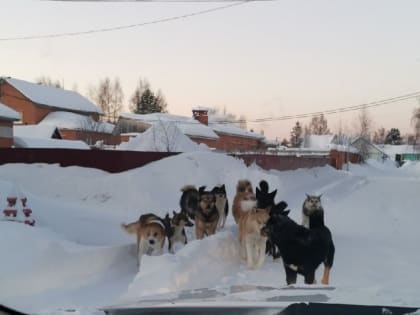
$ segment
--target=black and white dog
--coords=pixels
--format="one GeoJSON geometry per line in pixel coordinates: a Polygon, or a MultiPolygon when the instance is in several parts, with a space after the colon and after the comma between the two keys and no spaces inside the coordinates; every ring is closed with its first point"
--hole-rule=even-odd
{"type": "Polygon", "coordinates": [[[310,229],[298,224],[285,215],[277,214],[273,216],[273,220],[264,227],[261,231],[263,235],[268,237],[275,246],[280,250],[286,274],[286,281],[288,285],[296,283],[297,277],[297,273],[303,275],[306,284],[315,284],[315,272],[321,263],[324,263],[324,272],[321,282],[324,284],[329,284],[329,273],[333,265],[335,249],[330,230],[324,223],[324,212],[320,210],[309,214],[310,229]]]}
{"type": "Polygon", "coordinates": [[[190,227],[194,225],[188,218],[186,214],[182,211],[178,213],[173,210],[173,216],[171,219],[168,213],[163,220],[165,227],[166,231],[166,235],[168,239],[168,250],[170,253],[174,253],[173,245],[178,242],[180,242],[185,245],[187,244],[187,237],[185,231],[185,226],[190,227]]]}
{"type": "Polygon", "coordinates": [[[211,191],[214,195],[216,199],[215,204],[216,208],[218,209],[219,215],[218,228],[224,228],[227,216],[228,216],[229,209],[229,205],[226,191],[224,183],[223,185],[219,186],[215,186],[211,191]]]}

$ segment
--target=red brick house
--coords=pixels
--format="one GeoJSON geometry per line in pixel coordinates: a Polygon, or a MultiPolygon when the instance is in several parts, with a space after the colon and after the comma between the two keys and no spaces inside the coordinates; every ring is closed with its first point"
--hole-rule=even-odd
{"type": "Polygon", "coordinates": [[[103,113],[98,107],[87,99],[76,92],[59,88],[46,86],[8,77],[0,77],[0,102],[13,109],[18,112],[20,117],[19,124],[26,125],[36,125],[45,123],[46,119],[50,123],[55,120],[56,126],[59,130],[61,138],[67,140],[82,140],[89,144],[93,144],[98,140],[102,140],[107,144],[119,144],[119,137],[113,136],[108,125],[106,126],[98,120],[103,113]],[[73,123],[76,121],[80,124],[78,125],[73,123]],[[64,118],[68,118],[67,123],[64,118]],[[59,115],[60,119],[56,119],[59,115]]]}
{"type": "Polygon", "coordinates": [[[13,110],[1,103],[0,104],[0,147],[12,147],[13,145],[13,122],[19,120],[19,113],[13,110]]]}
{"type": "Polygon", "coordinates": [[[219,150],[226,151],[256,151],[265,150],[268,145],[264,142],[265,138],[263,135],[246,130],[238,127],[236,123],[227,121],[225,117],[208,116],[208,108],[198,107],[193,109],[193,117],[200,122],[213,130],[217,134],[218,138],[213,147],[219,150]]]}
{"type": "Polygon", "coordinates": [[[120,133],[124,133],[143,132],[154,124],[158,123],[162,121],[176,124],[179,129],[192,140],[198,144],[203,143],[211,148],[223,151],[248,151],[263,150],[266,146],[264,142],[264,136],[239,128],[232,123],[228,123],[212,120],[211,115],[209,120],[208,109],[196,108],[193,111],[193,117],[189,117],[158,113],[140,115],[128,113],[121,114],[116,127],[120,133]]]}

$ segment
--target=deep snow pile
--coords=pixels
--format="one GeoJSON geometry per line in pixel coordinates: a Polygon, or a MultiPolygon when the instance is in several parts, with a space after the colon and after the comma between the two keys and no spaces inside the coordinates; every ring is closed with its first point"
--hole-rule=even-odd
{"type": "Polygon", "coordinates": [[[123,150],[143,151],[166,152],[182,152],[205,151],[211,150],[204,144],[198,144],[194,142],[179,129],[174,122],[160,121],[155,124],[144,132],[126,142],[121,143],[116,149],[123,150]]]}
{"type": "MultiPolygon", "coordinates": [[[[326,222],[332,231],[337,250],[330,281],[337,289],[328,293],[329,302],[420,306],[420,298],[417,291],[420,275],[417,271],[420,255],[417,246],[419,213],[417,209],[420,180],[420,167],[412,162],[398,169],[392,164],[351,165],[350,172],[338,171],[328,167],[283,172],[262,170],[254,166],[246,167],[242,161],[221,154],[206,152],[194,152],[170,157],[124,173],[110,174],[98,170],[42,164],[25,165],[21,164],[0,166],[0,198],[6,205],[6,197],[12,189],[18,189],[25,194],[37,220],[35,228],[12,222],[0,222],[0,248],[3,252],[0,273],[0,302],[27,311],[48,314],[56,314],[72,308],[79,313],[92,313],[102,306],[131,302],[145,296],[188,289],[213,288],[249,284],[279,287],[285,286],[285,276],[281,264],[268,257],[260,270],[248,270],[238,254],[237,228],[229,214],[226,229],[213,236],[200,241],[194,240],[193,227],[188,230],[189,242],[186,247],[178,246],[175,256],[167,253],[159,257],[143,257],[141,271],[137,272],[133,236],[127,235],[120,229],[119,223],[135,221],[141,213],[153,212],[163,216],[167,212],[179,209],[180,188],[186,184],[214,186],[222,183],[226,185],[229,199],[232,203],[238,179],[249,178],[256,186],[261,179],[266,179],[272,189],[278,189],[276,201],[283,199],[289,203],[292,218],[300,222],[300,209],[306,193],[323,194],[322,199],[326,212],[326,222]]],[[[259,300],[259,296],[245,295],[249,301],[259,300]]],[[[317,275],[318,280],[323,268],[319,268],[317,275]]]]}

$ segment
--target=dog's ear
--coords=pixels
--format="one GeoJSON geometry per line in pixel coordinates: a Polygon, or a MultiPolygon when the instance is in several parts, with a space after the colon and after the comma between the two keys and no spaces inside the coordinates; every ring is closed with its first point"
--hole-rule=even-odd
{"type": "Polygon", "coordinates": [[[311,196],[307,193],[305,193],[307,199],[311,198],[309,197],[311,196]]]}
{"type": "Polygon", "coordinates": [[[286,210],[281,213],[285,216],[288,216],[290,212],[290,210],[286,210]]]}
{"type": "Polygon", "coordinates": [[[277,189],[275,190],[270,193],[269,192],[269,196],[273,201],[274,203],[274,199],[277,192],[277,189]]]}
{"type": "Polygon", "coordinates": [[[175,216],[177,214],[175,210],[173,210],[173,215],[175,216]]]}
{"type": "Polygon", "coordinates": [[[268,182],[264,180],[261,180],[259,184],[261,191],[268,193],[269,187],[268,182]]]}
{"type": "Polygon", "coordinates": [[[320,199],[322,198],[320,197],[324,194],[321,194],[317,197],[320,199]]]}
{"type": "Polygon", "coordinates": [[[225,184],[222,184],[220,188],[223,190],[225,190],[225,184]]]}
{"type": "Polygon", "coordinates": [[[200,186],[198,191],[200,192],[198,193],[201,193],[205,191],[206,186],[200,186]]]}

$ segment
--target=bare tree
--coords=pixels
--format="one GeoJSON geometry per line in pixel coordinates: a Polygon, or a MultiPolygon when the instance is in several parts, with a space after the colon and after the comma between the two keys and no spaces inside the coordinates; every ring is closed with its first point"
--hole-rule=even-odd
{"type": "Polygon", "coordinates": [[[327,120],[322,113],[318,116],[313,116],[310,121],[309,126],[305,126],[305,134],[310,135],[308,134],[315,135],[323,135],[330,134],[330,129],[329,131],[327,120]]]}
{"type": "Polygon", "coordinates": [[[46,76],[42,76],[36,79],[35,80],[36,83],[41,85],[58,88],[64,88],[64,87],[60,82],[59,80],[54,80],[46,76]]]}
{"type": "Polygon", "coordinates": [[[240,115],[238,119],[236,115],[232,113],[228,112],[226,106],[224,106],[222,110],[218,107],[209,108],[208,113],[210,115],[217,115],[221,117],[215,117],[214,116],[213,121],[217,122],[221,122],[229,124],[233,124],[242,129],[247,130],[247,120],[245,115],[240,115]]]}
{"type": "Polygon", "coordinates": [[[359,137],[363,138],[366,141],[362,141],[359,149],[359,153],[363,161],[367,159],[368,158],[369,150],[369,146],[370,136],[372,125],[372,120],[368,111],[365,107],[360,110],[358,117],[358,126],[356,126],[356,131],[359,137]]]}
{"type": "Polygon", "coordinates": [[[379,129],[374,132],[372,142],[375,144],[385,144],[386,132],[385,128],[381,127],[379,129]]]}
{"type": "Polygon", "coordinates": [[[411,120],[411,122],[414,128],[414,137],[415,137],[414,141],[416,149],[419,149],[420,147],[420,97],[418,98],[417,99],[418,103],[418,107],[414,109],[413,114],[411,120]]]}
{"type": "Polygon", "coordinates": [[[118,120],[119,114],[123,108],[123,104],[124,94],[120,82],[119,78],[115,78],[112,87],[112,96],[111,103],[109,109],[109,121],[113,122],[114,123],[118,120]]]}
{"type": "Polygon", "coordinates": [[[97,87],[90,87],[88,94],[91,99],[100,107],[103,112],[106,121],[115,123],[123,106],[123,97],[124,99],[122,88],[119,79],[115,78],[113,83],[107,76],[106,78],[100,81],[97,87]]]}
{"type": "Polygon", "coordinates": [[[177,127],[174,122],[164,122],[160,120],[154,124],[152,128],[152,132],[154,145],[156,151],[162,151],[162,144],[164,147],[164,152],[175,152],[181,132],[177,127]]]}

